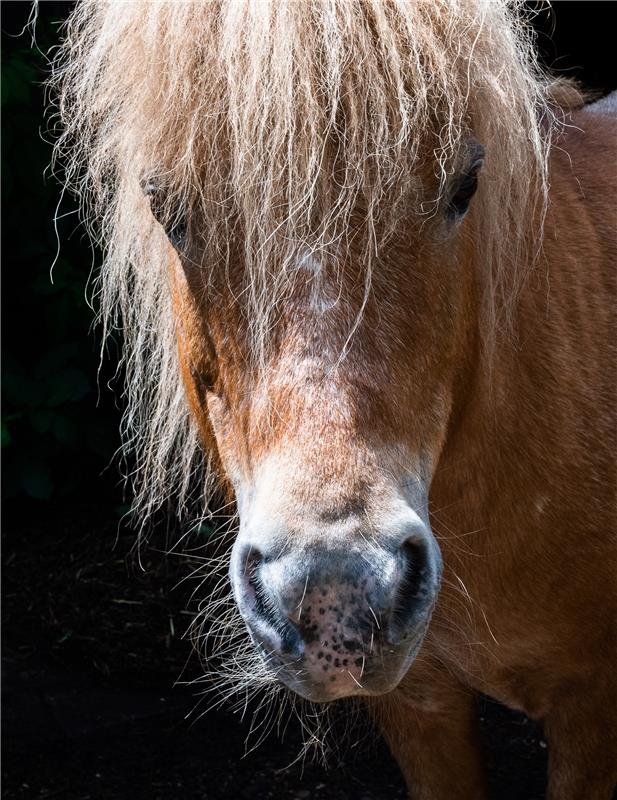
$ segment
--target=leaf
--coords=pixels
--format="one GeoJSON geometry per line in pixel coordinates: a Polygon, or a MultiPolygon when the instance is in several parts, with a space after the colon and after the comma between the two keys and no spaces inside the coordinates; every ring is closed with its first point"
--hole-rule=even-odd
{"type": "Polygon", "coordinates": [[[29,412],[28,417],[32,427],[37,433],[42,434],[48,431],[51,425],[53,417],[53,412],[47,409],[35,409],[29,412]]]}
{"type": "Polygon", "coordinates": [[[21,485],[28,495],[36,499],[44,500],[50,498],[53,490],[53,482],[48,467],[44,464],[33,462],[29,462],[24,467],[21,479],[21,485]]]}
{"type": "Polygon", "coordinates": [[[59,415],[53,419],[53,433],[58,441],[63,444],[68,444],[76,440],[76,427],[72,419],[59,415]]]}
{"type": "Polygon", "coordinates": [[[199,525],[196,532],[197,536],[201,536],[207,538],[213,535],[215,531],[215,527],[203,520],[199,525]]]}
{"type": "Polygon", "coordinates": [[[11,435],[8,427],[3,420],[1,424],[1,444],[2,448],[8,446],[11,442],[11,435]]]}
{"type": "Polygon", "coordinates": [[[60,405],[66,402],[78,402],[87,394],[90,389],[90,383],[87,376],[83,371],[70,367],[66,367],[52,377],[52,389],[51,393],[47,399],[46,405],[52,407],[60,405]]]}

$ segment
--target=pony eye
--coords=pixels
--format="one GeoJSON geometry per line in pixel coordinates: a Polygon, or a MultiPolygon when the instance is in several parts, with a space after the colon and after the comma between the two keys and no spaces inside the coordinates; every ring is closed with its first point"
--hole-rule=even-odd
{"type": "Polygon", "coordinates": [[[166,233],[171,243],[177,251],[183,249],[186,243],[187,233],[187,226],[184,219],[180,217],[180,219],[171,224],[166,227],[166,233]]]}
{"type": "Polygon", "coordinates": [[[461,179],[454,193],[449,200],[446,213],[450,220],[455,221],[460,220],[466,213],[469,207],[470,201],[476,192],[478,185],[478,174],[484,161],[480,160],[475,162],[466,174],[461,179]]]}
{"type": "Polygon", "coordinates": [[[187,225],[184,216],[178,212],[170,218],[169,210],[166,207],[166,198],[163,187],[156,178],[146,178],[141,180],[141,187],[143,192],[150,202],[151,210],[155,218],[163,227],[168,238],[176,250],[180,250],[185,246],[187,235],[187,225]]]}

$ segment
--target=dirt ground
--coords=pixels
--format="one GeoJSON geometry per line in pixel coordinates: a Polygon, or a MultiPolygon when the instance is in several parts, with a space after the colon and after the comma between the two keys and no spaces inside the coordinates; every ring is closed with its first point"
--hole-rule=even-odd
{"type": "MultiPolygon", "coordinates": [[[[191,566],[181,559],[165,556],[154,546],[143,551],[143,572],[129,555],[136,534],[118,528],[118,513],[111,508],[92,507],[22,508],[5,511],[3,539],[3,797],[10,799],[42,798],[156,800],[272,798],[331,800],[391,800],[405,797],[401,776],[378,735],[360,718],[346,735],[336,724],[331,736],[339,745],[326,768],[317,763],[296,761],[302,742],[298,723],[291,719],[282,739],[272,732],[255,750],[246,754],[251,715],[225,707],[202,715],[196,688],[175,683],[182,672],[184,678],[198,676],[200,667],[183,635],[191,619],[190,582],[179,583],[191,566]]],[[[480,712],[494,800],[541,800],[545,788],[546,746],[536,725],[486,699],[480,700],[480,712]]]]}

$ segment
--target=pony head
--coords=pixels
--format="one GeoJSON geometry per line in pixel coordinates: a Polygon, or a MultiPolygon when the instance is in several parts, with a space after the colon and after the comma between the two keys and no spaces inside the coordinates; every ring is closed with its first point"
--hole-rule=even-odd
{"type": "Polygon", "coordinates": [[[514,3],[479,0],[248,2],[222,2],[84,2],[73,12],[56,70],[63,131],[56,146],[69,182],[83,197],[108,254],[99,285],[103,320],[124,326],[128,405],[124,434],[137,459],[136,508],[145,516],[173,495],[184,508],[196,486],[206,502],[214,473],[238,506],[239,527],[229,562],[236,604],[269,671],[304,697],[322,701],[354,694],[379,694],[395,687],[423,643],[440,584],[441,554],[430,524],[428,490],[469,396],[472,378],[507,324],[509,309],[538,245],[546,195],[546,160],[554,116],[549,84],[537,70],[528,29],[514,3]]]}

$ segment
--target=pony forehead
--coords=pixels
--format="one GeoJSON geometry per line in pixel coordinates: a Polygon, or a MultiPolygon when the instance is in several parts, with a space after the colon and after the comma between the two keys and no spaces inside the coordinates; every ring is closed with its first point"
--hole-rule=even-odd
{"type": "Polygon", "coordinates": [[[133,169],[158,166],[176,191],[191,192],[190,179],[198,177],[201,164],[213,189],[225,177],[241,195],[263,189],[264,177],[272,190],[288,179],[300,180],[303,195],[319,189],[324,167],[336,165],[340,188],[382,189],[420,154],[428,136],[438,161],[448,157],[477,109],[500,92],[495,80],[506,70],[523,81],[500,108],[502,116],[521,99],[527,73],[521,69],[521,38],[513,35],[513,21],[506,4],[493,0],[464,1],[425,0],[414,3],[307,0],[300,3],[232,2],[90,2],[79,5],[68,28],[66,52],[71,53],[71,44],[82,48],[61,76],[76,115],[74,124],[87,125],[111,159],[133,157],[133,169]]]}

